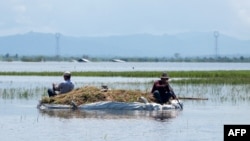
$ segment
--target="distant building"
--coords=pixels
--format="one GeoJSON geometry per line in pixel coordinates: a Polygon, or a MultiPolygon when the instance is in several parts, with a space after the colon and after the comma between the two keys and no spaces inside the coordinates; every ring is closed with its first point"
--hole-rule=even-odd
{"type": "Polygon", "coordinates": [[[112,59],[112,62],[126,62],[126,61],[118,59],[112,59]]]}
{"type": "Polygon", "coordinates": [[[79,62],[90,62],[88,59],[82,58],[77,61],[79,62]]]}

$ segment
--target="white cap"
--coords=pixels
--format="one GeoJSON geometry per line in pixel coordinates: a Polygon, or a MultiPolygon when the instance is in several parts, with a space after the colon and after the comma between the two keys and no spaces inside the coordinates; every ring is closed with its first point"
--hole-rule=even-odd
{"type": "Polygon", "coordinates": [[[65,70],[64,75],[71,75],[71,72],[70,71],[66,71],[65,70]]]}

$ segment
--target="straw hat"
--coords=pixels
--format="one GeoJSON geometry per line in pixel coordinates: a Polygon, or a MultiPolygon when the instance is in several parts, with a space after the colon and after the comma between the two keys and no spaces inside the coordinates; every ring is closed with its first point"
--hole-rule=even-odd
{"type": "Polygon", "coordinates": [[[169,78],[168,74],[165,72],[163,72],[161,76],[161,78],[169,78]]]}

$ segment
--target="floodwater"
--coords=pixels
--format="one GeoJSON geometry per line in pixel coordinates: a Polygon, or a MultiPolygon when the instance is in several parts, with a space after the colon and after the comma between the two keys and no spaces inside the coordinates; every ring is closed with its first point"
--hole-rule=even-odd
{"type": "MultiPolygon", "coordinates": [[[[136,141],[140,140],[145,141],[163,141],[167,140],[172,141],[223,141],[223,128],[224,124],[250,124],[250,85],[228,85],[222,84],[218,85],[208,84],[185,85],[171,84],[178,96],[195,97],[201,97],[208,98],[208,100],[184,100],[184,106],[183,110],[157,111],[136,111],[114,110],[99,111],[97,110],[90,111],[68,110],[40,110],[36,107],[42,96],[46,95],[46,89],[51,86],[51,82],[60,82],[62,78],[42,76],[0,76],[0,137],[1,141],[34,141],[73,141],[77,140],[96,141],[136,141]]],[[[151,89],[152,81],[158,78],[134,78],[112,77],[72,77],[72,81],[79,87],[89,85],[101,86],[103,84],[107,84],[110,88],[139,89],[148,91],[151,89]]],[[[12,62],[9,68],[6,62],[4,71],[12,71],[13,67],[12,62]]],[[[38,66],[31,66],[29,71],[38,70],[38,66]]],[[[59,69],[54,68],[50,71],[64,71],[60,66],[59,69]]],[[[198,63],[196,67],[201,70],[207,70],[207,68],[202,68],[198,63]]],[[[230,64],[229,67],[235,68],[240,64],[230,64]]],[[[249,64],[245,67],[241,66],[239,69],[248,69],[249,64]]],[[[45,66],[40,65],[41,69],[50,68],[45,66]]],[[[178,68],[177,65],[170,67],[171,69],[178,68]]],[[[154,70],[154,68],[147,67],[146,70],[154,70]]],[[[112,68],[117,68],[108,63],[112,68]]],[[[61,67],[66,64],[61,63],[61,67]]],[[[183,70],[189,70],[184,67],[183,70]]],[[[212,64],[207,64],[206,67],[212,64]]],[[[112,63],[115,65],[119,63],[112,63]]],[[[79,65],[85,65],[86,63],[79,65]]],[[[68,68],[63,69],[68,70],[68,68]]]]}
{"type": "Polygon", "coordinates": [[[117,62],[91,62],[87,63],[71,62],[24,62],[26,63],[20,62],[0,62],[0,71],[32,71],[36,72],[43,71],[66,71],[64,70],[73,71],[161,71],[182,70],[180,71],[187,70],[249,70],[250,68],[250,63],[190,63],[182,62],[184,63],[164,62],[123,62],[125,63],[117,62]]]}

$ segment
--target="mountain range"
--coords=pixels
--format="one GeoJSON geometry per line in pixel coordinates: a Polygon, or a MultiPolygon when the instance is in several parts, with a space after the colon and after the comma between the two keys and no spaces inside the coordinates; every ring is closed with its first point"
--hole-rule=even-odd
{"type": "Polygon", "coordinates": [[[79,56],[106,57],[170,57],[177,56],[181,57],[200,56],[213,56],[217,55],[222,56],[230,56],[234,55],[241,56],[250,56],[250,40],[242,40],[222,34],[217,35],[219,36],[214,36],[214,33],[202,32],[195,32],[183,33],[172,35],[159,35],[143,34],[123,35],[109,36],[87,37],[77,37],[64,35],[60,34],[56,39],[56,34],[50,33],[26,32],[28,33],[0,37],[0,55],[5,55],[5,54],[22,56],[23,55],[33,55],[52,56],[56,55],[65,56],[79,56]]]}

